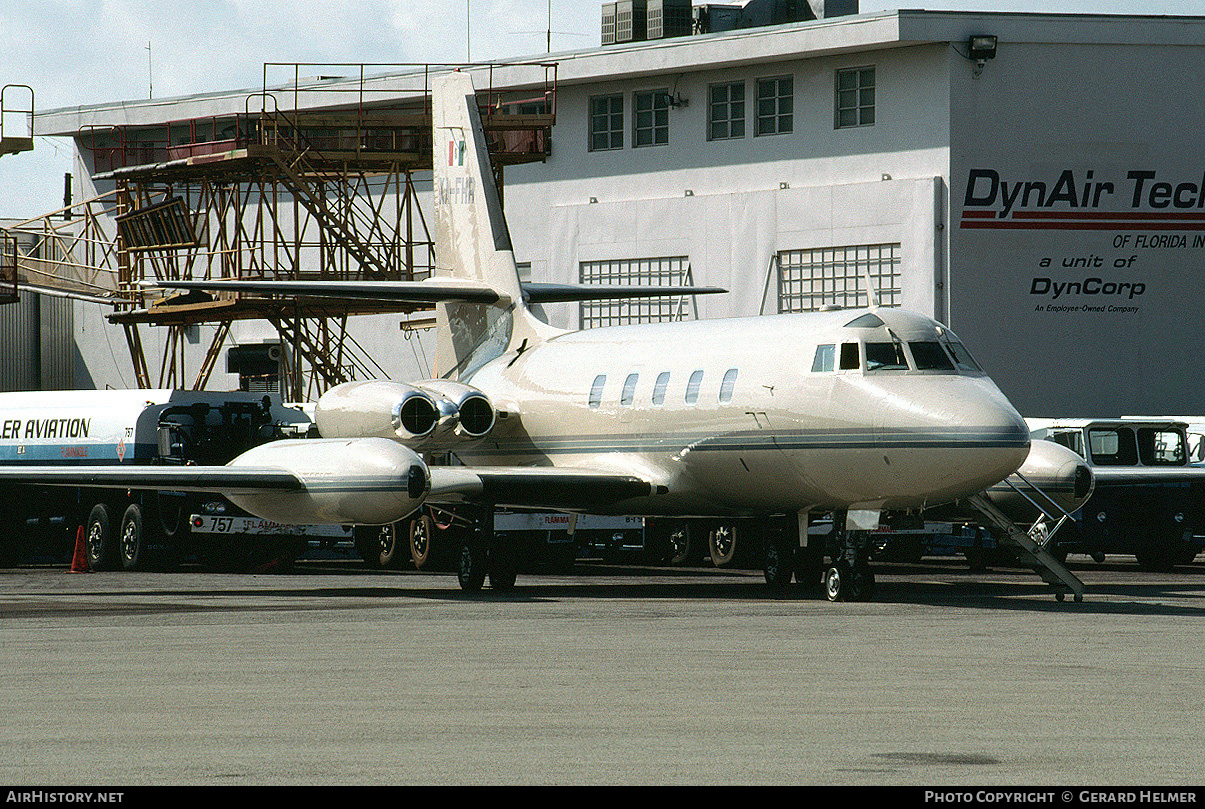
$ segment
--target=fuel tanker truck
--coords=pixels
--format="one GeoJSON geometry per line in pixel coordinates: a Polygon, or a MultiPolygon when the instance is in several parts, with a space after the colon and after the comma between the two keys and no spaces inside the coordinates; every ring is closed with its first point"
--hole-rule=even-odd
{"type": "MultiPolygon", "coordinates": [[[[278,396],[246,393],[163,390],[104,390],[0,393],[0,464],[8,468],[57,466],[74,473],[84,466],[98,473],[117,466],[200,467],[222,465],[253,448],[278,439],[303,437],[313,426],[303,409],[282,404],[278,396]]],[[[0,481],[0,564],[8,566],[41,556],[59,557],[73,550],[80,526],[91,569],[149,569],[195,558],[214,567],[236,567],[296,552],[313,538],[351,537],[349,525],[283,525],[253,516],[218,494],[190,491],[34,484],[10,475],[0,481]]]]}

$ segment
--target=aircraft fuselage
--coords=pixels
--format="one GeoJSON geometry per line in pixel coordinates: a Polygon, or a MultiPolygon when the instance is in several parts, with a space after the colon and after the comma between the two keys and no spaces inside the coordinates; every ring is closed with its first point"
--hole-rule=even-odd
{"type": "Polygon", "coordinates": [[[616,507],[625,513],[733,514],[822,509],[912,509],[943,503],[981,491],[1015,471],[1025,460],[1029,445],[1027,426],[990,379],[972,365],[956,366],[957,339],[931,320],[902,311],[874,309],[601,328],[564,334],[521,352],[511,352],[483,366],[466,381],[484,391],[504,415],[491,435],[457,453],[467,464],[576,466],[640,474],[659,484],[661,493],[616,507]],[[849,326],[863,316],[878,326],[849,326]],[[900,362],[880,364],[886,350],[900,362]]]}

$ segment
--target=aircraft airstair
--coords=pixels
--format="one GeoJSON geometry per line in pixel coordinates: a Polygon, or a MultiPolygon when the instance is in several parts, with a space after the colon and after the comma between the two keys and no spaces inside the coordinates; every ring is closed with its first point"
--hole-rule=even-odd
{"type": "MultiPolygon", "coordinates": [[[[1046,582],[1054,588],[1056,599],[1062,601],[1070,593],[1076,602],[1082,601],[1085,589],[1082,581],[1048,550],[1058,529],[1073,519],[1046,495],[1041,495],[1048,502],[1048,506],[1043,506],[1010,481],[1004,481],[1007,485],[1027,500],[1041,515],[1029,530],[1024,529],[998,508],[983,493],[970,497],[971,504],[993,525],[1003,531],[1007,542],[1018,547],[1020,561],[1032,569],[1046,582]]],[[[1041,490],[1022,477],[1027,486],[1033,491],[1040,494],[1041,490]]]]}

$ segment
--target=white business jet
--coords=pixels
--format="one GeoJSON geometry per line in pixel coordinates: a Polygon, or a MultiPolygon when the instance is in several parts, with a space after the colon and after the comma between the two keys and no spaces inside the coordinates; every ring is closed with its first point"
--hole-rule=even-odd
{"type": "MultiPolygon", "coordinates": [[[[315,409],[321,439],[282,440],[260,445],[219,468],[88,470],[92,484],[217,490],[254,515],[284,523],[391,524],[426,504],[483,506],[461,556],[461,584],[468,589],[514,585],[514,560],[489,538],[494,505],[632,515],[763,516],[772,527],[767,576],[792,575],[789,554],[821,564],[819,552],[806,553],[809,515],[832,514],[839,529],[830,537],[825,575],[830,599],[867,598],[872,588],[867,534],[888,512],[915,512],[982,492],[1019,470],[1031,448],[1027,425],[954,334],[932,319],[890,307],[560,331],[536,319],[529,307],[540,302],[666,294],[666,289],[521,284],[496,187],[471,78],[460,71],[440,79],[433,92],[437,278],[414,282],[172,282],[172,287],[436,302],[439,378],[408,383],[382,380],[344,383],[323,394],[315,409]],[[434,465],[425,459],[451,452],[460,465],[434,465]]],[[[80,486],[79,471],[45,470],[46,482],[65,476],[80,486]]],[[[674,288],[670,294],[711,292],[715,289],[674,288]]]]}

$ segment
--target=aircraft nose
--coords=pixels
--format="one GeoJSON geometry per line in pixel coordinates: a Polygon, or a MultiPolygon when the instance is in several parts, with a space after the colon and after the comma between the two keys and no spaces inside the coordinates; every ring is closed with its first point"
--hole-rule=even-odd
{"type": "Polygon", "coordinates": [[[985,485],[991,485],[1011,475],[1025,463],[1030,451],[1029,429],[1023,418],[998,388],[990,380],[967,378],[969,383],[957,398],[961,400],[961,407],[956,399],[952,404],[950,419],[957,429],[966,431],[971,441],[979,443],[982,451],[977,454],[977,461],[983,465],[983,477],[992,479],[985,485]]]}
{"type": "Polygon", "coordinates": [[[927,492],[927,502],[934,504],[962,498],[985,490],[1014,473],[1025,461],[1030,448],[1029,430],[1024,420],[998,388],[986,377],[918,377],[900,378],[899,395],[885,398],[883,413],[883,436],[889,465],[904,457],[902,448],[907,442],[917,447],[916,463],[909,465],[912,481],[917,490],[927,492]]]}

